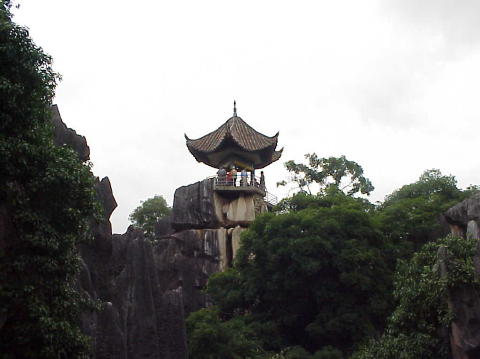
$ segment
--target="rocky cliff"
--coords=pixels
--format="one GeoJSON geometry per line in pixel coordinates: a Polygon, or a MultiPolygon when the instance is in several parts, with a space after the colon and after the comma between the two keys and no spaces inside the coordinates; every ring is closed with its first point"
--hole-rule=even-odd
{"type": "MultiPolygon", "coordinates": [[[[97,312],[84,313],[81,324],[84,331],[92,337],[95,358],[128,359],[140,358],[161,359],[176,359],[187,358],[185,323],[185,311],[195,310],[204,305],[205,299],[200,290],[205,284],[208,275],[218,270],[218,248],[214,233],[208,231],[188,230],[153,241],[145,239],[142,232],[131,227],[124,235],[112,235],[110,216],[117,205],[113,195],[109,179],[106,177],[96,183],[97,195],[103,210],[103,221],[92,220],[91,228],[94,238],[92,242],[81,247],[82,268],[78,282],[78,289],[99,302],[101,310],[97,312]]],[[[56,144],[71,146],[77,153],[80,160],[85,161],[90,156],[86,140],[67,127],[62,121],[57,106],[51,109],[56,144]]],[[[7,227],[8,225],[0,214],[0,225],[7,227]]]]}
{"type": "MultiPolygon", "coordinates": [[[[450,339],[453,357],[455,359],[475,359],[480,358],[480,299],[479,295],[476,291],[468,289],[462,289],[450,294],[449,299],[449,305],[453,315],[454,319],[451,326],[450,339]]],[[[449,223],[452,235],[476,239],[480,239],[479,224],[480,226],[480,193],[467,199],[455,206],[449,209],[445,214],[445,219],[449,223]]],[[[480,278],[480,240],[477,244],[476,254],[473,260],[475,265],[475,271],[478,278],[480,278]]],[[[439,252],[439,263],[448,261],[447,256],[439,252]]]]}

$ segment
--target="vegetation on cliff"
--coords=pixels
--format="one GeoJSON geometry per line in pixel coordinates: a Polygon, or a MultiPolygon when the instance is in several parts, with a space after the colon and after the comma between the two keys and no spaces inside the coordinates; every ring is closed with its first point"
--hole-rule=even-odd
{"type": "Polygon", "coordinates": [[[0,6],[0,180],[0,211],[2,230],[0,241],[0,349],[3,358],[66,358],[87,357],[89,349],[88,338],[79,332],[79,315],[89,305],[74,288],[76,277],[79,270],[79,260],[76,245],[86,238],[89,220],[96,212],[95,196],[92,176],[88,165],[82,164],[72,149],[54,146],[51,124],[51,103],[58,77],[51,68],[51,58],[32,42],[27,29],[16,25],[12,20],[9,2],[1,1],[0,6]]]}
{"type": "MultiPolygon", "coordinates": [[[[294,352],[304,351],[317,352],[317,358],[328,352],[351,352],[357,342],[382,330],[388,311],[390,274],[386,262],[383,237],[374,223],[370,208],[364,201],[347,196],[343,192],[331,189],[326,194],[312,197],[301,193],[290,200],[295,203],[296,210],[281,214],[268,213],[259,217],[250,227],[243,237],[234,268],[211,277],[207,290],[217,306],[191,316],[188,321],[192,358],[222,358],[222,353],[217,356],[199,355],[200,340],[196,339],[203,336],[218,325],[241,321],[245,327],[244,332],[256,334],[243,336],[245,347],[249,343],[252,349],[256,343],[259,358],[269,352],[279,352],[288,347],[298,347],[294,352]]],[[[238,357],[248,357],[238,351],[238,357]]]]}
{"type": "Polygon", "coordinates": [[[190,356],[194,359],[217,358],[339,359],[354,356],[359,359],[402,357],[410,358],[444,356],[448,351],[448,341],[439,334],[448,324],[447,291],[457,285],[473,285],[472,243],[452,238],[435,240],[435,236],[444,236],[449,230],[438,221],[440,215],[449,207],[470,195],[475,188],[464,191],[458,189],[454,176],[444,176],[437,170],[424,171],[417,182],[402,187],[386,198],[379,206],[340,190],[339,182],[328,185],[315,195],[303,191],[281,202],[276,212],[259,216],[244,234],[233,268],[210,277],[207,290],[215,305],[192,314],[187,320],[190,356]],[[438,247],[447,247],[453,259],[455,278],[441,279],[434,266],[438,247]],[[216,338],[214,346],[202,346],[202,342],[212,335],[216,338]],[[380,340],[369,342],[370,338],[379,338],[386,329],[380,340]],[[243,334],[235,337],[235,330],[243,334]]]}
{"type": "Polygon", "coordinates": [[[394,295],[397,305],[388,320],[388,326],[383,336],[379,339],[371,341],[357,352],[352,359],[388,359],[392,358],[413,359],[446,359],[451,358],[448,328],[452,319],[452,314],[449,309],[447,301],[450,293],[460,289],[471,289],[477,292],[480,288],[480,283],[474,277],[474,265],[473,261],[477,240],[451,237],[447,237],[425,244],[410,260],[400,261],[395,277],[395,284],[394,295]]]}

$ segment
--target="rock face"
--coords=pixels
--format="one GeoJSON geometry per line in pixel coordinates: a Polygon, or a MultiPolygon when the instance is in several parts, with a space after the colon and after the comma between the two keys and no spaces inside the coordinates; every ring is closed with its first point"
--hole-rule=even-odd
{"type": "Polygon", "coordinates": [[[217,241],[218,255],[215,259],[219,264],[219,270],[223,270],[230,265],[240,245],[240,235],[255,218],[256,214],[267,210],[263,198],[254,193],[244,192],[240,186],[224,195],[215,191],[214,179],[207,179],[196,183],[178,188],[175,193],[172,215],[169,219],[164,219],[157,224],[156,235],[160,238],[167,235],[183,237],[182,231],[197,230],[197,241],[202,241],[202,234],[198,230],[202,229],[214,232],[217,241]]]}
{"type": "Polygon", "coordinates": [[[219,228],[220,222],[215,212],[213,184],[213,180],[206,180],[178,188],[175,192],[174,199],[174,204],[172,214],[172,227],[177,230],[208,228],[219,228]]]}
{"type": "Polygon", "coordinates": [[[158,256],[161,255],[162,249],[155,248],[150,241],[144,239],[141,232],[130,227],[126,234],[109,237],[111,246],[105,245],[103,238],[92,245],[84,246],[81,251],[84,262],[80,286],[89,296],[102,302],[102,310],[98,313],[85,313],[83,320],[83,326],[86,332],[93,337],[95,358],[138,358],[165,359],[187,358],[182,288],[174,283],[170,283],[158,267],[158,256]]]}
{"type": "MultiPolygon", "coordinates": [[[[109,219],[117,204],[113,195],[109,179],[106,177],[96,182],[96,192],[103,211],[103,221],[92,220],[91,227],[94,239],[80,248],[81,258],[81,272],[78,279],[78,290],[100,303],[102,309],[97,312],[83,313],[81,324],[83,331],[91,336],[94,350],[93,358],[102,359],[134,359],[138,358],[161,359],[178,359],[187,358],[187,354],[184,307],[194,311],[206,300],[195,301],[198,296],[192,295],[195,285],[199,286],[206,281],[205,276],[219,266],[211,257],[216,254],[216,247],[212,247],[208,235],[204,235],[205,241],[194,241],[191,237],[165,238],[156,242],[145,239],[142,232],[131,228],[123,235],[113,235],[109,219]],[[184,297],[188,299],[189,304],[185,305],[184,297]],[[184,290],[183,282],[189,283],[184,290]]],[[[88,160],[90,151],[84,137],[78,135],[62,122],[58,109],[55,105],[52,111],[56,145],[70,145],[77,153],[81,161],[88,160]]],[[[9,224],[0,207],[0,227],[7,232],[9,224]]],[[[0,239],[0,246],[4,242],[0,239]]]]}
{"type": "Polygon", "coordinates": [[[479,226],[480,222],[480,193],[478,193],[449,209],[445,214],[445,218],[450,226],[452,234],[470,238],[480,238],[479,226]]]}
{"type": "MultiPolygon", "coordinates": [[[[450,339],[453,357],[455,359],[472,359],[480,358],[480,299],[477,292],[467,289],[462,289],[450,294],[449,299],[449,305],[454,317],[451,327],[450,339]]],[[[460,236],[467,238],[480,239],[479,225],[480,223],[480,194],[476,194],[451,208],[445,214],[445,219],[449,224],[453,235],[460,236]]],[[[474,260],[476,276],[480,278],[480,242],[479,240],[474,260]]],[[[445,255],[439,254],[440,261],[445,260],[445,255]]]]}
{"type": "Polygon", "coordinates": [[[79,158],[82,162],[89,160],[90,150],[87,144],[85,137],[79,135],[72,129],[68,128],[62,120],[57,105],[53,105],[51,108],[52,114],[52,122],[54,130],[54,143],[59,146],[66,145],[72,148],[78,154],[79,158]]]}

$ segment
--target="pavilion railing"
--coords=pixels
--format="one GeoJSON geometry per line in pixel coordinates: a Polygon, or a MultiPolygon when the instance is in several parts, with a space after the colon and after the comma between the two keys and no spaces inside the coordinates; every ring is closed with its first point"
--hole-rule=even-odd
{"type": "Polygon", "coordinates": [[[258,188],[264,191],[266,195],[265,194],[264,201],[273,206],[278,204],[278,198],[274,195],[266,190],[265,185],[261,182],[259,177],[253,177],[249,175],[243,178],[238,174],[236,180],[231,179],[224,176],[211,176],[207,179],[213,179],[216,186],[230,186],[236,188],[258,188]]]}

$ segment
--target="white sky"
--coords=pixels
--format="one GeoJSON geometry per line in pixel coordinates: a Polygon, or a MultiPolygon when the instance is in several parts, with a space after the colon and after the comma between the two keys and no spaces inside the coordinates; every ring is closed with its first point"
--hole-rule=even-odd
{"type": "Polygon", "coordinates": [[[285,146],[283,158],[265,169],[268,190],[281,197],[287,194],[285,189],[275,187],[275,183],[288,177],[282,163],[291,159],[302,161],[304,153],[315,152],[321,157],[342,155],[361,164],[376,188],[371,201],[381,200],[399,186],[415,181],[425,169],[438,168],[445,174],[455,174],[461,187],[480,183],[480,163],[477,144],[480,127],[480,0],[388,0],[302,1],[229,0],[123,1],[22,0],[20,9],[15,10],[15,21],[30,27],[32,39],[54,58],[54,69],[63,75],[55,100],[65,123],[87,138],[96,176],[109,176],[119,206],[112,216],[114,232],[123,233],[128,225],[128,215],[143,200],[161,193],[171,205],[175,189],[214,174],[215,170],[196,162],[186,148],[183,133],[195,139],[217,128],[232,115],[232,101],[237,99],[238,115],[259,131],[270,136],[280,130],[279,147],[285,146]]]}

